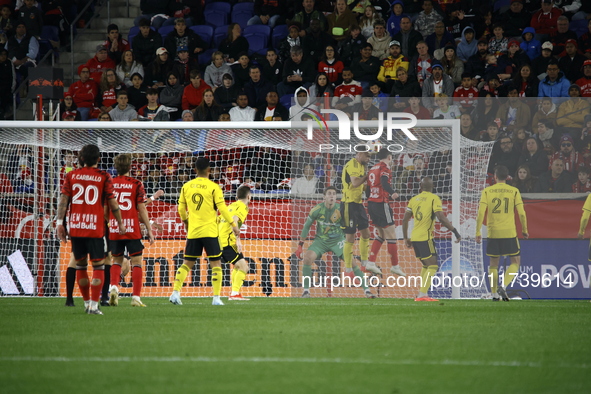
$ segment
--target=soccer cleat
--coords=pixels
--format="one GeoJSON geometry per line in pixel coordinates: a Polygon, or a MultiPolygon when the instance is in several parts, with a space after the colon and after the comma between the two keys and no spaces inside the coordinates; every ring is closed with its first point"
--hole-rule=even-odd
{"type": "Polygon", "coordinates": [[[103,315],[102,311],[101,310],[97,308],[98,309],[92,309],[88,308],[86,312],[87,314],[96,315],[103,315]]]}
{"type": "Polygon", "coordinates": [[[232,295],[228,297],[228,301],[250,301],[250,299],[248,298],[243,297],[241,294],[237,294],[232,296],[232,295]]]}
{"type": "Polygon", "coordinates": [[[103,306],[108,307],[110,306],[109,301],[110,300],[102,299],[100,301],[100,305],[103,306]]]}
{"type": "Polygon", "coordinates": [[[377,298],[377,296],[370,292],[372,291],[368,290],[365,290],[365,294],[366,298],[377,298]]]}
{"type": "Polygon", "coordinates": [[[179,293],[175,291],[173,291],[173,292],[169,299],[170,302],[175,305],[182,305],[182,304],[179,293]]]}
{"type": "Polygon", "coordinates": [[[440,300],[432,298],[427,296],[424,297],[416,298],[415,297],[415,301],[424,302],[437,302],[440,300]]]}
{"type": "Polygon", "coordinates": [[[402,270],[399,265],[395,265],[390,267],[390,272],[397,275],[405,277],[406,275],[407,274],[403,271],[402,270]]]}
{"type": "Polygon", "coordinates": [[[67,307],[75,307],[74,302],[74,300],[72,299],[68,300],[66,300],[65,305],[67,307]]]}
{"type": "Polygon", "coordinates": [[[504,287],[503,286],[499,286],[497,292],[503,301],[510,301],[510,300],[504,287]]]}
{"type": "Polygon", "coordinates": [[[212,301],[212,305],[221,305],[223,306],[224,304],[220,298],[218,297],[214,297],[212,301]]]}
{"type": "Polygon", "coordinates": [[[350,279],[354,279],[355,277],[355,275],[353,271],[348,271],[350,272],[345,272],[344,275],[345,277],[349,277],[350,279]]]}
{"type": "Polygon", "coordinates": [[[375,262],[368,261],[365,265],[366,270],[377,275],[381,275],[382,273],[380,269],[375,263],[375,262]]]}
{"type": "Polygon", "coordinates": [[[117,286],[111,286],[110,290],[109,291],[109,305],[114,306],[118,306],[119,296],[119,294],[117,286]]]}
{"type": "Polygon", "coordinates": [[[131,306],[134,307],[146,307],[146,305],[142,303],[140,299],[134,297],[133,299],[132,297],[131,306]]]}
{"type": "Polygon", "coordinates": [[[497,302],[500,301],[500,297],[496,296],[492,296],[491,298],[493,302],[497,302]]]}
{"type": "Polygon", "coordinates": [[[309,290],[304,290],[301,296],[301,298],[309,298],[311,297],[310,292],[309,290]]]}

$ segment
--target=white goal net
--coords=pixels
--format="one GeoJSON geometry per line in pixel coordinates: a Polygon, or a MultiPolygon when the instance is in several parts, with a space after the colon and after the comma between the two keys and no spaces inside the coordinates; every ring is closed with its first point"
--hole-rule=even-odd
{"type": "MultiPolygon", "coordinates": [[[[342,167],[360,149],[376,150],[380,143],[394,151],[393,186],[401,196],[392,203],[398,241],[398,261],[408,277],[404,278],[390,273],[390,258],[384,243],[375,262],[384,273],[381,277],[367,273],[370,291],[380,297],[414,298],[418,290],[418,277],[421,265],[402,240],[401,224],[408,199],[418,193],[420,178],[430,176],[434,179],[435,191],[444,202],[444,212],[465,238],[455,247],[451,234],[437,222],[435,236],[440,268],[430,293],[436,297],[479,297],[487,291],[483,285],[482,247],[473,241],[480,192],[484,187],[492,143],[474,142],[459,136],[459,121],[421,121],[409,131],[418,139],[412,142],[404,133],[395,130],[391,139],[379,138],[369,143],[354,137],[349,141],[339,140],[338,123],[314,123],[313,139],[309,140],[307,127],[286,122],[213,123],[197,122],[11,122],[0,125],[0,295],[65,296],[65,273],[70,255],[70,244],[59,244],[55,235],[55,219],[61,184],[65,174],[77,166],[77,153],[84,144],[98,144],[102,154],[99,166],[114,175],[113,160],[118,153],[132,153],[132,175],[142,181],[149,196],[161,189],[165,195],[147,207],[154,224],[155,243],[144,250],[144,296],[169,296],[176,270],[182,264],[185,239],[184,228],[178,216],[176,204],[181,186],[195,175],[193,164],[196,157],[207,156],[213,165],[212,178],[224,189],[227,204],[235,199],[234,192],[242,183],[254,188],[249,216],[241,230],[244,252],[250,267],[243,289],[244,296],[300,296],[302,292],[302,262],[295,254],[303,225],[311,209],[323,200],[323,189],[334,185],[340,193],[342,167]]],[[[364,292],[355,286],[336,282],[345,268],[342,261],[328,252],[313,265],[311,293],[312,297],[364,297],[364,292]]],[[[189,275],[182,296],[211,296],[211,284],[207,262],[202,260],[189,275]]],[[[378,122],[359,122],[359,131],[364,134],[374,134],[378,122]]],[[[225,266],[222,297],[230,292],[230,268],[225,266]]],[[[131,275],[121,278],[122,295],[131,292],[131,275]]],[[[303,247],[308,247],[315,234],[312,228],[303,247]]],[[[372,239],[377,235],[374,226],[370,224],[372,239]]],[[[358,241],[352,254],[359,256],[358,241]]]]}

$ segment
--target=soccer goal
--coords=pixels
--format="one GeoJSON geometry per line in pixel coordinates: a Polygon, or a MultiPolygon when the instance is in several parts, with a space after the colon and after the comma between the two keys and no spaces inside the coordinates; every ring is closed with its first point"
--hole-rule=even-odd
{"type": "MultiPolygon", "coordinates": [[[[412,250],[403,245],[401,225],[407,202],[418,190],[420,179],[425,176],[433,177],[436,192],[443,200],[445,214],[459,230],[463,238],[460,244],[453,243],[451,233],[436,224],[435,235],[440,268],[431,293],[437,297],[478,298],[487,291],[483,279],[482,247],[474,242],[475,226],[480,193],[485,184],[492,143],[472,142],[460,136],[459,121],[420,121],[409,130],[416,139],[396,129],[368,142],[355,134],[372,135],[384,124],[376,121],[354,123],[351,140],[343,140],[338,122],[252,122],[248,123],[218,122],[4,122],[0,127],[0,296],[65,296],[65,274],[70,256],[70,245],[58,242],[55,233],[55,219],[61,184],[65,174],[77,167],[77,151],[86,144],[97,144],[101,150],[100,167],[116,176],[112,161],[117,154],[130,153],[133,158],[131,175],[143,181],[149,197],[162,189],[165,195],[148,206],[156,241],[144,250],[144,296],[169,296],[176,269],[182,264],[185,235],[183,225],[178,216],[176,203],[181,185],[196,175],[192,166],[196,157],[207,156],[212,164],[211,176],[225,192],[227,204],[234,200],[234,191],[242,184],[251,185],[253,197],[248,218],[240,230],[244,253],[250,267],[242,293],[246,296],[298,297],[302,291],[302,262],[295,254],[303,225],[311,209],[323,201],[323,190],[331,185],[337,188],[340,197],[342,166],[360,150],[375,152],[382,146],[394,152],[393,185],[401,197],[391,203],[394,212],[400,264],[407,274],[406,279],[389,273],[390,259],[384,245],[376,263],[382,270],[383,276],[368,275],[370,290],[380,297],[415,298],[418,287],[417,277],[421,267],[412,250]]],[[[344,268],[342,261],[331,253],[326,253],[313,265],[311,295],[315,297],[363,297],[365,293],[354,283],[336,283],[344,268]]],[[[211,296],[210,272],[204,259],[198,262],[186,281],[182,296],[211,296]]],[[[222,296],[230,294],[230,268],[225,266],[222,296]]],[[[131,274],[121,278],[121,294],[131,293],[131,274]]],[[[313,227],[303,248],[308,247],[315,235],[313,227]]],[[[357,242],[353,254],[360,255],[357,242]]],[[[373,239],[376,229],[370,224],[373,239]]]]}

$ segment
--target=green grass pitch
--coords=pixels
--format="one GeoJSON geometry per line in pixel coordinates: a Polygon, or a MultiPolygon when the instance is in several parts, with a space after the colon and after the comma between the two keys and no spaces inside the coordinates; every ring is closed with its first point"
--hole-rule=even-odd
{"type": "Polygon", "coordinates": [[[422,303],[398,299],[254,299],[249,302],[228,302],[222,307],[212,307],[210,298],[183,298],[183,306],[173,306],[164,298],[145,298],[146,308],[131,308],[128,297],[121,299],[119,307],[103,308],[104,316],[84,315],[81,299],[76,299],[76,308],[64,308],[64,299],[42,299],[0,298],[0,393],[15,393],[337,393],[589,393],[591,388],[591,304],[587,301],[514,301],[507,303],[484,300],[444,300],[438,303],[422,303]]]}

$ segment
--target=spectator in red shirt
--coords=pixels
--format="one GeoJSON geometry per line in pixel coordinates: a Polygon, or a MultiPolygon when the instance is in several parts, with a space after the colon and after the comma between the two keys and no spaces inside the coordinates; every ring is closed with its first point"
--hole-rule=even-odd
{"type": "Polygon", "coordinates": [[[589,179],[591,174],[591,168],[585,166],[581,166],[577,172],[578,176],[578,180],[572,185],[572,193],[585,193],[587,194],[591,192],[591,180],[589,179]]]}
{"type": "MultiPolygon", "coordinates": [[[[564,171],[568,172],[572,174],[576,173],[580,166],[584,165],[584,160],[582,155],[575,151],[573,139],[569,134],[564,134],[560,140],[560,150],[554,153],[550,159],[550,163],[554,163],[554,160],[559,159],[563,161],[564,165],[564,171]]],[[[552,169],[551,165],[548,169],[552,169]]]]}
{"type": "Polygon", "coordinates": [[[96,52],[95,56],[86,63],[89,68],[90,74],[90,79],[94,80],[96,83],[100,83],[103,71],[110,68],[114,70],[116,68],[116,64],[113,60],[108,57],[107,47],[103,45],[98,45],[96,48],[96,52]]]}
{"type": "Polygon", "coordinates": [[[591,60],[585,60],[583,64],[583,77],[579,78],[576,83],[581,89],[581,97],[591,97],[591,60]]]}
{"type": "Polygon", "coordinates": [[[121,57],[123,52],[130,49],[130,45],[128,41],[122,38],[119,32],[119,27],[115,24],[110,24],[107,28],[107,39],[101,44],[107,48],[109,58],[111,58],[118,65],[121,61],[121,57]]]}
{"type": "MultiPolygon", "coordinates": [[[[558,18],[561,14],[561,11],[557,8],[554,7],[554,0],[542,0],[541,9],[534,13],[531,19],[530,26],[534,28],[537,34],[542,35],[549,35],[557,31],[557,24],[558,18]]],[[[544,39],[539,41],[545,41],[544,39]]]]}
{"type": "Polygon", "coordinates": [[[81,116],[81,120],[85,121],[89,119],[90,110],[95,106],[98,93],[98,87],[95,81],[89,79],[90,75],[90,68],[86,65],[82,65],[78,67],[78,75],[80,76],[80,80],[71,84],[68,91],[72,96],[74,101],[81,116]]]}
{"type": "Polygon", "coordinates": [[[194,110],[201,102],[203,98],[203,92],[207,89],[212,89],[206,82],[201,79],[201,74],[199,70],[194,69],[190,71],[190,84],[185,87],[183,92],[182,99],[182,110],[194,110]]]}

